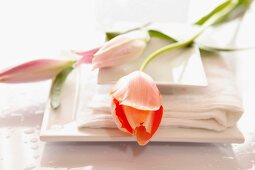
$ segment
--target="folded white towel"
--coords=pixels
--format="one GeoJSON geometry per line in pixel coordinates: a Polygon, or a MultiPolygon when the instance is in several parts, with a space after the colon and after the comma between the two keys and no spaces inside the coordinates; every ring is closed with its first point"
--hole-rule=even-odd
{"type": "MultiPolygon", "coordinates": [[[[168,95],[162,94],[163,100],[164,112],[161,127],[173,126],[191,128],[200,128],[221,131],[229,127],[234,126],[241,116],[243,111],[241,98],[236,87],[234,79],[231,70],[225,62],[224,59],[214,54],[210,54],[202,58],[209,85],[208,87],[200,88],[188,88],[172,87],[168,95]]],[[[97,85],[96,80],[96,72],[91,72],[90,67],[83,65],[82,72],[83,81],[81,89],[76,119],[79,128],[85,127],[90,128],[116,128],[110,113],[111,100],[109,93],[112,85],[97,85]]]]}

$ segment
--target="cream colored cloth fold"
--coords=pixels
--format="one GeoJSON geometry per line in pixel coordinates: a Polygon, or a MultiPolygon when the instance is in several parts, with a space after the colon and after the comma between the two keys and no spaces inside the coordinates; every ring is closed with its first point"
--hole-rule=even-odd
{"type": "MultiPolygon", "coordinates": [[[[201,58],[202,59],[208,81],[208,87],[198,88],[178,87],[174,87],[170,89],[168,94],[162,94],[164,111],[163,117],[160,127],[172,127],[201,128],[210,130],[221,131],[236,124],[242,114],[243,110],[241,98],[238,92],[231,69],[227,65],[223,58],[211,54],[201,58]]],[[[112,85],[97,85],[96,80],[97,76],[97,72],[91,72],[91,69],[87,66],[83,66],[82,71],[82,84],[76,118],[77,123],[79,128],[85,127],[90,128],[116,128],[110,112],[111,100],[109,93],[112,85]]]]}

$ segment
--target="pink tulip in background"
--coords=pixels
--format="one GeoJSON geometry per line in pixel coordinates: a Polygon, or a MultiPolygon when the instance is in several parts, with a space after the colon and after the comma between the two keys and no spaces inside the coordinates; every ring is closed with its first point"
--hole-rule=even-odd
{"type": "Polygon", "coordinates": [[[83,63],[86,64],[91,64],[93,59],[94,54],[101,48],[95,48],[87,51],[81,52],[73,52],[76,54],[82,56],[82,57],[79,61],[78,59],[77,65],[79,65],[83,63]]]}
{"type": "Polygon", "coordinates": [[[112,114],[115,122],[120,130],[129,133],[137,138],[137,142],[141,145],[146,145],[157,130],[160,124],[163,112],[162,101],[159,90],[154,82],[151,77],[144,73],[140,71],[135,71],[121,78],[116,84],[113,88],[111,92],[112,100],[112,114]]]}
{"type": "Polygon", "coordinates": [[[78,64],[85,63],[87,64],[92,63],[94,69],[99,68],[109,67],[116,66],[127,63],[131,60],[135,59],[140,56],[143,52],[147,44],[149,37],[148,33],[145,31],[135,31],[128,33],[119,35],[104,44],[102,47],[83,52],[74,52],[77,54],[82,56],[82,57],[78,62],[78,64]]]}
{"type": "Polygon", "coordinates": [[[99,68],[116,66],[119,65],[124,64],[131,60],[135,59],[140,56],[143,52],[147,44],[148,36],[146,32],[140,31],[136,31],[129,33],[120,35],[112,39],[104,44],[94,55],[92,62],[94,68],[99,68]]]}
{"type": "Polygon", "coordinates": [[[53,78],[64,69],[68,67],[70,67],[76,62],[72,60],[64,60],[44,59],[38,59],[40,60],[36,60],[28,62],[9,68],[2,71],[0,71],[0,83],[23,83],[30,82],[41,81],[53,78]]]}

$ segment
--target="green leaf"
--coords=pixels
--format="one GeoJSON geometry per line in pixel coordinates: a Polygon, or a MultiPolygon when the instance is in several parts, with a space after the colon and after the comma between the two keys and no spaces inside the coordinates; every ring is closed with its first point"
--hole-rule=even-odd
{"type": "Polygon", "coordinates": [[[228,22],[233,20],[239,17],[240,17],[245,14],[245,13],[250,6],[253,1],[254,0],[239,0],[237,4],[233,10],[219,21],[215,24],[220,24],[224,22],[228,22]]]}
{"type": "Polygon", "coordinates": [[[219,5],[206,15],[201,18],[197,21],[194,23],[197,25],[202,25],[214,15],[219,12],[221,11],[227,6],[231,3],[231,0],[228,0],[224,2],[219,5]]]}
{"type": "Polygon", "coordinates": [[[145,23],[147,24],[143,24],[142,26],[132,28],[128,30],[120,32],[108,32],[104,33],[106,34],[106,41],[108,41],[121,34],[123,34],[134,31],[139,30],[146,27],[150,25],[152,23],[145,23]]]}
{"type": "Polygon", "coordinates": [[[255,48],[255,46],[253,47],[217,47],[202,45],[198,45],[200,49],[211,52],[228,52],[237,51],[248,50],[254,48],[255,48]]]}
{"type": "Polygon", "coordinates": [[[123,33],[119,32],[107,32],[105,33],[106,35],[106,41],[108,41],[121,34],[123,33]]]}
{"type": "Polygon", "coordinates": [[[55,110],[56,109],[60,107],[61,103],[61,94],[62,88],[66,79],[73,69],[73,67],[68,67],[66,68],[59,73],[55,78],[52,83],[50,94],[50,100],[51,108],[55,110]]]}
{"type": "Polygon", "coordinates": [[[167,40],[172,42],[176,42],[178,41],[174,38],[160,31],[151,29],[152,30],[148,30],[148,32],[151,37],[155,37],[167,40]]]}
{"type": "MultiPolygon", "coordinates": [[[[228,22],[237,18],[243,15],[247,10],[250,6],[253,1],[254,0],[238,0],[233,10],[227,14],[217,21],[214,25],[220,24],[224,22],[228,22]]],[[[220,12],[221,11],[227,6],[231,3],[232,3],[233,0],[227,0],[219,5],[211,11],[211,12],[204,16],[202,18],[195,22],[196,25],[202,25],[208,20],[215,14],[220,12]]]]}

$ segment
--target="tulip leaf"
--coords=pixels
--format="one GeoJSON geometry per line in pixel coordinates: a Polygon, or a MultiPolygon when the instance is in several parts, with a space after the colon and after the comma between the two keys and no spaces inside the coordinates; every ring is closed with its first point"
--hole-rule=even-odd
{"type": "Polygon", "coordinates": [[[206,15],[201,18],[197,21],[194,23],[197,25],[202,25],[207,21],[214,15],[217,13],[218,13],[223,10],[223,9],[231,3],[231,0],[228,0],[224,2],[219,5],[206,15]]]}
{"type": "Polygon", "coordinates": [[[174,38],[160,31],[152,29],[148,30],[148,32],[151,37],[155,37],[167,40],[172,42],[176,42],[178,41],[174,38]]]}
{"type": "Polygon", "coordinates": [[[104,33],[106,34],[106,41],[108,41],[121,34],[120,32],[108,32],[104,33]]]}
{"type": "Polygon", "coordinates": [[[111,32],[107,32],[105,33],[106,35],[106,41],[108,41],[119,35],[127,33],[134,31],[139,30],[146,27],[150,25],[152,23],[145,23],[147,24],[143,24],[142,26],[132,28],[121,32],[116,32],[118,31],[114,32],[116,31],[111,32]]]}
{"type": "Polygon", "coordinates": [[[60,107],[61,103],[61,94],[62,88],[66,79],[73,69],[73,67],[68,67],[66,68],[59,73],[55,78],[52,83],[50,94],[50,100],[51,108],[55,110],[56,109],[60,107]]]}
{"type": "Polygon", "coordinates": [[[255,46],[251,47],[253,46],[249,47],[218,47],[203,45],[198,45],[200,49],[205,50],[203,51],[216,52],[228,52],[237,51],[248,50],[254,48],[255,48],[255,46]]]}
{"type": "Polygon", "coordinates": [[[240,17],[245,14],[247,10],[251,5],[253,1],[254,0],[238,0],[238,1],[234,9],[224,17],[217,22],[216,24],[220,24],[224,22],[228,22],[237,18],[240,17]]]}
{"type": "MultiPolygon", "coordinates": [[[[220,24],[224,22],[227,22],[237,18],[245,13],[250,6],[253,0],[238,0],[233,10],[218,20],[214,25],[220,24]]],[[[219,5],[206,15],[201,18],[197,21],[194,23],[197,25],[202,25],[214,15],[217,13],[221,12],[223,9],[231,3],[232,3],[233,0],[227,0],[225,1],[219,5]]]]}

